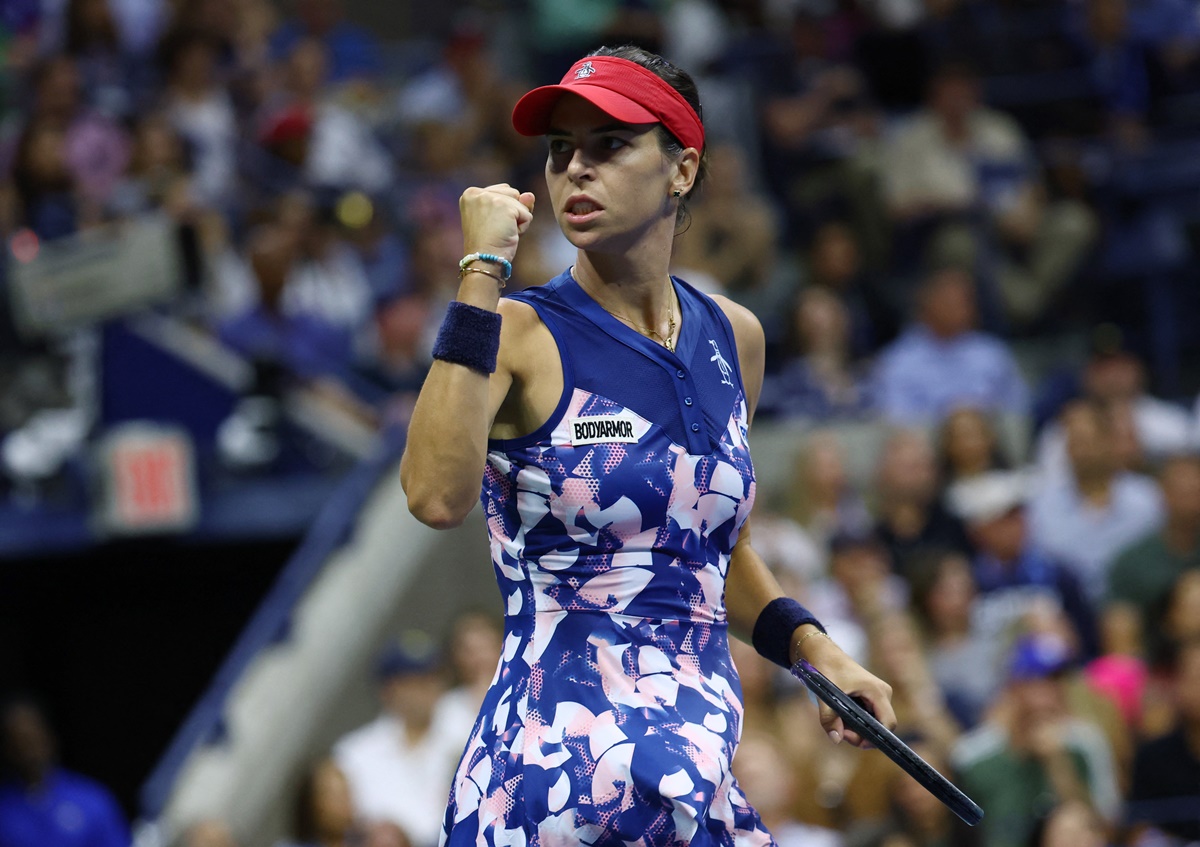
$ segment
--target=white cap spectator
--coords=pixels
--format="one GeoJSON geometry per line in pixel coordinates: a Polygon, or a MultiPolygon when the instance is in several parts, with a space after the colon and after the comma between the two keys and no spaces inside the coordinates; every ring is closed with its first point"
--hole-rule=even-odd
{"type": "Polygon", "coordinates": [[[1031,479],[1025,471],[1015,470],[1011,471],[993,471],[952,485],[947,493],[947,503],[951,512],[966,524],[985,523],[1000,517],[1027,502],[1031,493],[1031,479]]]}

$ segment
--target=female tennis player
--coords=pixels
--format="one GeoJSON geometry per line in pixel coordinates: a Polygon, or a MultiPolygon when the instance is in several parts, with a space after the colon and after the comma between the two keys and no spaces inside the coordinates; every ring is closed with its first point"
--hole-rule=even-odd
{"type": "MultiPolygon", "coordinates": [[[[843,653],[802,606],[786,597],[750,543],[750,513],[756,485],[746,436],[763,379],[764,336],[755,316],[726,298],[706,296],[667,272],[680,209],[703,177],[705,141],[698,94],[690,76],[661,58],[636,48],[605,49],[579,60],[557,84],[532,90],[517,103],[512,119],[518,132],[547,138],[546,178],[554,216],[577,252],[574,265],[544,285],[501,297],[518,245],[534,214],[534,195],[503,184],[466,190],[460,201],[465,247],[460,287],[439,334],[432,366],[414,411],[401,470],[412,513],[434,528],[458,525],[481,497],[506,618],[503,656],[457,771],[445,818],[444,845],[755,845],[773,842],[730,773],[742,719],[740,688],[727,643],[730,630],[783,667],[804,657],[893,726],[890,688],[843,653]]],[[[823,706],[820,719],[834,741],[863,742],[823,706]]]]}

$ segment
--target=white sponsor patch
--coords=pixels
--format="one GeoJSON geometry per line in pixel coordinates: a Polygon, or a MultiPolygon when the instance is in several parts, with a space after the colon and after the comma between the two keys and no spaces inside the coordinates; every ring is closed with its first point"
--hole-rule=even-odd
{"type": "Polygon", "coordinates": [[[635,417],[630,414],[591,416],[568,419],[570,443],[575,446],[603,443],[636,443],[638,438],[635,432],[635,417]]]}

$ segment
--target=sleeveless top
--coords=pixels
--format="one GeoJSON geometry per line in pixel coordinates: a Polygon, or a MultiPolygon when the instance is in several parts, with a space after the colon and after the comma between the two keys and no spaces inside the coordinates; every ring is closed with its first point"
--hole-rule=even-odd
{"type": "Polygon", "coordinates": [[[566,272],[544,286],[509,295],[532,306],[556,339],[565,385],[558,407],[543,426],[527,437],[490,441],[482,494],[494,568],[505,608],[504,653],[458,768],[445,818],[442,844],[457,845],[760,845],[772,841],[729,772],[742,721],[741,687],[729,655],[724,589],[730,554],[754,499],[755,481],[747,443],[747,409],[732,328],[714,301],[674,278],[683,320],[674,354],[609,315],[566,272]]]}

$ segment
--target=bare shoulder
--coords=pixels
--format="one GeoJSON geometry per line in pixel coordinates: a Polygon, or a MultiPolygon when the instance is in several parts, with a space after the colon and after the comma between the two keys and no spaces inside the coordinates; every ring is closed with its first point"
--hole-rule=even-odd
{"type": "Polygon", "coordinates": [[[710,295],[726,316],[733,328],[740,353],[744,356],[761,351],[765,348],[765,336],[761,323],[751,310],[723,295],[710,295]]]}
{"type": "Polygon", "coordinates": [[[500,354],[501,366],[505,365],[517,375],[521,372],[526,372],[551,350],[557,351],[552,335],[533,306],[526,302],[509,298],[502,298],[498,304],[498,311],[502,318],[500,354]]]}
{"type": "Polygon", "coordinates": [[[535,325],[540,325],[541,321],[532,305],[526,302],[506,297],[501,297],[497,308],[503,319],[503,325],[506,329],[511,324],[513,329],[527,329],[535,325]]]}

